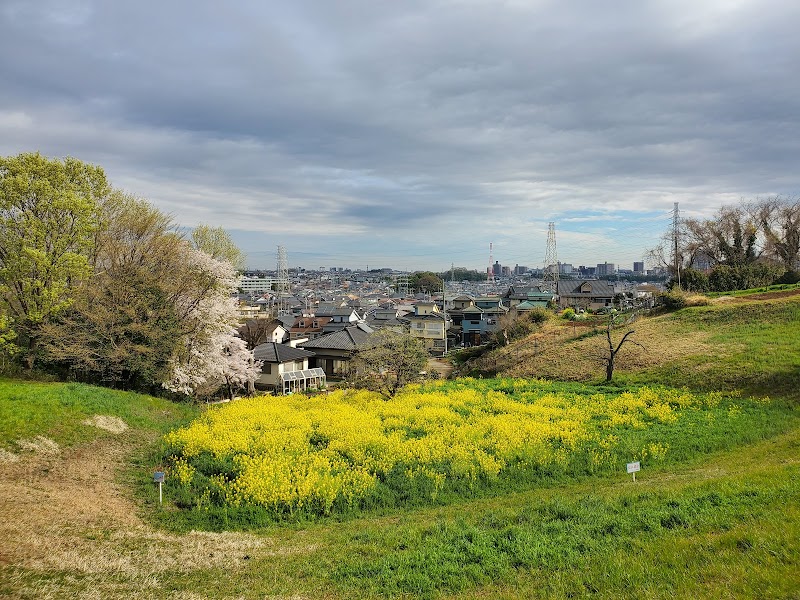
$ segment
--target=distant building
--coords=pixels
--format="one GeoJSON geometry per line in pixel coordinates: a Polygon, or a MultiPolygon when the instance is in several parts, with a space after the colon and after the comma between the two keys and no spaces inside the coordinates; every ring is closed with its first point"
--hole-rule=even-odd
{"type": "Polygon", "coordinates": [[[512,271],[511,267],[507,266],[502,266],[502,276],[505,277],[511,277],[512,273],[512,271]]]}
{"type": "Polygon", "coordinates": [[[633,265],[633,270],[635,274],[644,274],[645,270],[644,266],[644,262],[634,262],[633,265]]]}
{"type": "Polygon", "coordinates": [[[251,277],[242,275],[239,279],[238,287],[245,292],[263,292],[270,291],[276,278],[270,277],[251,277]]]}
{"type": "Polygon", "coordinates": [[[611,275],[615,274],[616,272],[615,264],[606,262],[601,264],[597,264],[596,271],[596,275],[599,277],[611,275]]]}

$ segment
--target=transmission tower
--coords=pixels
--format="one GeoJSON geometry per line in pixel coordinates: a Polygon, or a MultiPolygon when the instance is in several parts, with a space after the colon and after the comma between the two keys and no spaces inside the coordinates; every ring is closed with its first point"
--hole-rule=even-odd
{"type": "Polygon", "coordinates": [[[289,280],[288,273],[288,262],[286,248],[283,246],[277,246],[277,253],[276,278],[275,287],[277,302],[278,315],[284,315],[288,313],[289,280]]]}
{"type": "Polygon", "coordinates": [[[408,274],[404,274],[396,276],[395,281],[395,288],[397,293],[400,294],[402,298],[407,298],[409,295],[410,282],[410,278],[408,274]]]}
{"type": "Polygon", "coordinates": [[[550,222],[548,228],[548,235],[543,275],[543,288],[548,289],[554,293],[558,293],[559,269],[557,251],[555,229],[555,222],[550,222]]]}
{"type": "Polygon", "coordinates": [[[673,219],[673,242],[672,246],[673,252],[673,262],[675,270],[678,289],[681,289],[680,270],[680,260],[678,248],[679,248],[678,236],[679,232],[679,202],[674,202],[673,219]]]}

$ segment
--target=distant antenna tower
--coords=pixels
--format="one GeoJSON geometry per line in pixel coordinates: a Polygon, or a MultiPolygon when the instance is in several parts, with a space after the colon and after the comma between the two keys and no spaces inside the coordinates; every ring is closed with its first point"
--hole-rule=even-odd
{"type": "Polygon", "coordinates": [[[489,267],[487,271],[487,282],[491,284],[494,280],[493,261],[493,244],[491,241],[490,244],[489,267]]]}
{"type": "Polygon", "coordinates": [[[277,256],[276,277],[275,288],[277,297],[278,315],[284,315],[288,313],[289,280],[288,271],[288,262],[286,248],[283,246],[277,246],[277,256]]]}
{"type": "Polygon", "coordinates": [[[557,252],[555,229],[555,222],[550,222],[548,228],[548,235],[546,253],[544,264],[543,281],[543,287],[552,289],[548,290],[557,293],[559,277],[559,268],[557,252]]]}

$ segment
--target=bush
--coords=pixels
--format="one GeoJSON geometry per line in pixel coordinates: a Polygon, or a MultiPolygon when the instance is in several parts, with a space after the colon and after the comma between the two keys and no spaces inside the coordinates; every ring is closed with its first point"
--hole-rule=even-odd
{"type": "Polygon", "coordinates": [[[544,323],[551,318],[551,312],[544,308],[537,308],[539,307],[533,309],[526,313],[525,318],[529,320],[530,322],[535,324],[540,325],[544,323]]]}
{"type": "Polygon", "coordinates": [[[673,310],[677,310],[686,307],[686,294],[678,288],[674,288],[671,291],[660,295],[659,298],[666,308],[673,310]]]}
{"type": "Polygon", "coordinates": [[[787,271],[779,278],[773,283],[777,284],[793,284],[800,283],[800,272],[791,270],[793,271],[787,271]]]}
{"type": "Polygon", "coordinates": [[[576,313],[574,309],[572,308],[567,308],[563,310],[560,317],[566,320],[574,320],[576,313]]]}

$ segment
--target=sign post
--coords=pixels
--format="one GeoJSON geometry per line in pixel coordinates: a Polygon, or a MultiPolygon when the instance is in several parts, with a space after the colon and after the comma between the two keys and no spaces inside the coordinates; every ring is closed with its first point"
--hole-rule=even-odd
{"type": "Polygon", "coordinates": [[[162,504],[162,498],[163,500],[162,491],[162,485],[165,479],[165,472],[161,471],[156,471],[153,478],[154,482],[158,483],[159,489],[159,504],[162,504]]]}
{"type": "Polygon", "coordinates": [[[627,473],[632,474],[634,484],[636,480],[636,472],[640,471],[640,461],[635,461],[637,462],[627,463],[627,473]]]}

